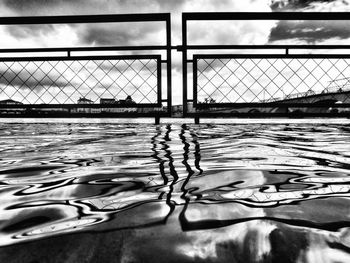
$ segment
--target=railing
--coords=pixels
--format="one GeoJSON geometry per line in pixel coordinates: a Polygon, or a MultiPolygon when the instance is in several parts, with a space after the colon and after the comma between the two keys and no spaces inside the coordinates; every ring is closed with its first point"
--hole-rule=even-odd
{"type": "Polygon", "coordinates": [[[344,55],[332,56],[323,56],[307,55],[305,59],[305,55],[288,55],[288,59],[283,55],[194,55],[194,72],[198,72],[194,76],[194,84],[197,88],[194,94],[194,104],[203,102],[205,98],[215,99],[216,103],[244,103],[274,101],[277,98],[288,99],[302,97],[297,95],[309,96],[317,94],[322,94],[326,89],[328,92],[328,84],[332,79],[331,75],[343,77],[350,74],[350,60],[345,58],[344,55]]]}
{"type": "Polygon", "coordinates": [[[348,79],[350,75],[350,55],[341,53],[330,54],[328,50],[350,50],[350,45],[205,45],[188,45],[189,21],[210,21],[225,20],[234,22],[238,20],[350,20],[350,14],[346,13],[184,13],[182,21],[183,41],[182,45],[183,57],[183,96],[184,115],[198,117],[227,116],[259,117],[274,116],[350,116],[350,92],[346,92],[346,87],[330,86],[341,79],[348,79]],[[189,80],[191,73],[193,73],[193,95],[190,99],[188,95],[189,80]],[[312,54],[297,53],[297,50],[306,50],[312,54]],[[254,50],[253,54],[244,50],[254,50]],[[321,106],[326,110],[318,110],[321,106]],[[226,52],[220,54],[221,50],[226,52]],[[298,97],[303,99],[298,101],[298,97]],[[188,70],[192,67],[193,71],[188,70]]]}
{"type": "Polygon", "coordinates": [[[84,115],[89,116],[153,116],[158,117],[171,115],[171,41],[170,14],[130,14],[126,15],[63,16],[41,17],[0,17],[0,25],[15,25],[93,23],[107,23],[162,22],[166,32],[165,45],[113,46],[76,47],[52,48],[20,48],[0,49],[0,53],[4,55],[0,57],[0,108],[1,116],[50,116],[54,113],[58,116],[84,115]],[[137,52],[142,54],[95,55],[100,51],[110,52],[137,52]],[[43,54],[49,54],[49,56],[25,56],[25,53],[43,54]],[[50,56],[54,52],[64,54],[59,56],[50,56]],[[162,89],[162,83],[166,83],[166,89],[162,89]],[[165,68],[166,74],[162,74],[162,68],[165,68]]]}
{"type": "Polygon", "coordinates": [[[147,14],[37,17],[0,17],[0,25],[66,24],[75,23],[103,23],[164,22],[166,35],[164,45],[70,47],[56,48],[14,48],[0,49],[0,112],[1,116],[106,116],[155,116],[159,121],[159,116],[171,116],[172,106],[171,73],[172,49],[183,52],[183,115],[199,117],[212,116],[264,117],[269,116],[350,116],[350,94],[348,90],[350,74],[350,56],[347,52],[339,53],[339,50],[350,50],[350,45],[189,45],[188,40],[188,21],[287,20],[350,20],[350,13],[284,13],[184,13],[182,17],[182,46],[171,46],[171,26],[170,14],[147,14]],[[40,53],[51,54],[59,52],[60,56],[24,56],[25,53],[40,53]],[[96,55],[100,52],[119,52],[118,55],[96,55]],[[313,54],[297,54],[297,50],[305,50],[313,54]],[[329,54],[329,50],[338,50],[338,54],[329,54]],[[190,89],[193,84],[192,99],[190,89]],[[254,50],[254,54],[245,51],[254,50]]]}

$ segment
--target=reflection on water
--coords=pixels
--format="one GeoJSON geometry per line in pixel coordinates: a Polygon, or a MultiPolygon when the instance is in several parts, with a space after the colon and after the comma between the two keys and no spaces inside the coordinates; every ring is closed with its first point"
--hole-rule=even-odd
{"type": "Polygon", "coordinates": [[[129,248],[129,254],[142,256],[147,247],[137,243],[152,240],[152,246],[163,247],[165,241],[174,255],[183,258],[222,262],[229,259],[238,262],[244,258],[248,262],[277,262],[287,256],[290,262],[350,262],[350,125],[287,124],[205,125],[175,125],[59,124],[0,124],[0,246],[6,246],[67,233],[90,232],[105,232],[121,229],[137,229],[142,237],[129,248]],[[162,238],[153,240],[149,232],[157,232],[162,238]]]}

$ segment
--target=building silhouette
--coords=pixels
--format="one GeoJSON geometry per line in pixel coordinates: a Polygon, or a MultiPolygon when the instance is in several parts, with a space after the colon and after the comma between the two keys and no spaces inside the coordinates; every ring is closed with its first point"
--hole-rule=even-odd
{"type": "Polygon", "coordinates": [[[1,99],[0,104],[11,105],[24,105],[22,104],[24,103],[20,102],[10,99],[5,99],[7,100],[2,100],[1,99]]]}
{"type": "Polygon", "coordinates": [[[80,97],[77,102],[79,104],[93,104],[93,101],[84,97],[80,97]]]}

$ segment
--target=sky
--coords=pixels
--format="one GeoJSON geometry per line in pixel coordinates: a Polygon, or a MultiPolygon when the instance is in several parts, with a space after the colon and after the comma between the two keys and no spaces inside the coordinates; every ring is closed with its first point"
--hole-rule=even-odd
{"type": "MultiPolygon", "coordinates": [[[[222,0],[218,1],[212,0],[0,0],[0,16],[79,15],[137,13],[172,13],[172,39],[173,45],[181,44],[181,12],[228,12],[263,12],[286,11],[311,12],[316,11],[325,12],[350,11],[350,0],[323,1],[301,0],[222,0]]],[[[163,25],[158,23],[135,23],[122,25],[118,24],[99,24],[20,26],[0,26],[0,48],[27,47],[57,47],[80,46],[164,44],[165,35],[163,25]]],[[[280,21],[240,22],[231,23],[190,23],[189,28],[189,40],[191,44],[278,44],[282,43],[313,44],[345,44],[350,38],[350,22],[328,23],[323,21],[305,22],[280,21]]],[[[23,71],[23,65],[12,63],[10,71],[7,64],[0,63],[0,99],[13,96],[19,100],[29,98],[38,102],[55,103],[52,97],[63,96],[60,101],[71,102],[67,99],[71,94],[65,81],[72,80],[71,84],[81,86],[81,93],[74,93],[72,97],[73,103],[78,97],[87,95],[90,99],[96,101],[103,90],[109,89],[121,69],[116,66],[116,73],[111,65],[103,64],[105,71],[99,69],[99,66],[87,64],[73,64],[71,74],[82,69],[82,74],[89,78],[87,82],[88,88],[83,85],[81,79],[72,79],[68,76],[62,77],[52,64],[41,65],[42,70],[37,71],[38,64],[26,64],[23,71]],[[91,88],[102,83],[102,87],[95,93],[89,93],[91,88]],[[103,79],[99,82],[91,76],[86,69],[92,70],[98,80],[103,79]],[[49,88],[55,95],[49,98],[45,97],[49,88]],[[35,72],[35,78],[30,77],[31,72],[35,72]],[[55,79],[54,83],[50,83],[50,79],[55,79]],[[60,92],[64,87],[67,92],[60,92]],[[40,84],[36,83],[39,78],[40,84]]],[[[128,61],[122,65],[127,73],[135,66],[137,70],[132,70],[128,77],[118,79],[119,91],[108,90],[105,95],[110,97],[118,93],[117,99],[122,99],[131,93],[138,102],[153,102],[156,98],[154,79],[155,78],[154,61],[143,61],[132,65],[128,61]],[[132,79],[136,72],[141,74],[140,78],[132,79]],[[141,93],[134,87],[140,85],[141,93]],[[150,100],[144,100],[146,93],[150,100]],[[145,83],[151,80],[151,84],[145,83]]],[[[172,72],[173,80],[173,99],[175,104],[179,104],[181,100],[181,95],[182,62],[180,53],[174,51],[172,72]]],[[[65,71],[65,65],[59,63],[60,70],[65,71]]]]}

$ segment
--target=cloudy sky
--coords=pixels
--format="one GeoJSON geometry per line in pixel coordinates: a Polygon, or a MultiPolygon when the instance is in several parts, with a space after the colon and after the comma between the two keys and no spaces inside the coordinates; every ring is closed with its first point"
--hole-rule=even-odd
{"type": "MultiPolygon", "coordinates": [[[[350,11],[350,1],[346,0],[323,1],[301,0],[222,0],[218,1],[212,0],[0,0],[0,16],[72,15],[127,13],[147,13],[168,12],[172,14],[173,45],[181,44],[181,12],[228,11],[237,12],[312,11],[332,12],[339,11],[350,11]]],[[[37,47],[121,45],[164,44],[165,35],[163,25],[158,23],[135,23],[132,25],[104,24],[88,25],[84,24],[74,25],[7,26],[0,26],[0,48],[19,47],[37,47]]],[[[190,23],[189,28],[189,40],[191,44],[260,44],[299,43],[342,43],[346,43],[350,38],[350,23],[346,22],[330,23],[319,21],[308,22],[276,21],[257,22],[239,22],[227,24],[213,23],[190,23]]],[[[70,96],[69,91],[61,92],[63,87],[69,89],[63,82],[70,80],[69,76],[58,77],[59,73],[54,69],[53,65],[41,65],[47,67],[42,71],[36,71],[38,64],[31,64],[25,65],[26,71],[21,64],[12,65],[9,71],[8,64],[0,63],[0,88],[2,92],[0,99],[12,96],[17,99],[22,101],[24,97],[33,97],[31,101],[56,103],[52,98],[38,99],[47,90],[51,88],[56,95],[63,96],[62,101],[71,102],[64,99],[70,96]],[[35,72],[35,78],[30,78],[30,72],[35,72]],[[40,85],[34,83],[39,79],[40,85]],[[54,83],[47,83],[54,79],[54,83]],[[18,88],[22,91],[17,92],[18,88]]],[[[135,95],[138,102],[152,102],[157,97],[153,90],[154,83],[145,85],[145,80],[154,80],[154,61],[144,61],[141,65],[134,65],[140,70],[142,77],[132,81],[134,70],[124,79],[120,85],[131,90],[119,93],[119,99],[131,93],[135,95]],[[135,93],[137,84],[142,86],[141,93],[135,93]],[[142,100],[143,94],[149,94],[150,101],[142,100]]],[[[91,77],[88,82],[88,87],[81,86],[81,93],[74,93],[73,102],[80,95],[86,95],[95,102],[102,93],[94,94],[89,92],[89,87],[102,86],[100,92],[107,89],[106,97],[109,97],[116,93],[108,88],[114,83],[110,76],[104,76],[114,71],[102,71],[98,69],[95,73],[98,79],[103,78],[102,84],[91,77]]],[[[181,54],[174,52],[173,78],[174,100],[176,104],[181,102],[181,54]]],[[[84,72],[86,67],[94,71],[94,65],[85,64],[82,71],[88,77],[90,73],[84,72]]],[[[73,70],[82,70],[82,64],[72,65],[73,70]]],[[[80,85],[81,80],[73,79],[71,85],[80,85]]],[[[122,66],[127,67],[127,72],[133,67],[130,63],[122,66]]],[[[64,72],[64,65],[56,65],[61,67],[64,72]]]]}

